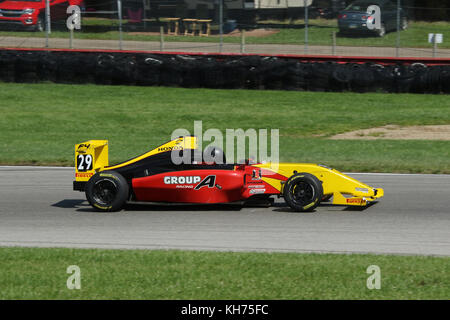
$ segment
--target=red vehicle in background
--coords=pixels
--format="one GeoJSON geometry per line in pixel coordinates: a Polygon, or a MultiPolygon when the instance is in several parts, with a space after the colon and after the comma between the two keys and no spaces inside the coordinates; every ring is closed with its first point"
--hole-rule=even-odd
{"type": "MultiPolygon", "coordinates": [[[[45,31],[45,16],[46,0],[7,0],[0,3],[0,27],[5,26],[16,26],[20,28],[24,28],[39,31],[45,31]]],[[[77,5],[81,7],[84,5],[83,0],[49,0],[51,21],[59,21],[64,20],[69,16],[66,12],[69,5],[77,5]]]]}

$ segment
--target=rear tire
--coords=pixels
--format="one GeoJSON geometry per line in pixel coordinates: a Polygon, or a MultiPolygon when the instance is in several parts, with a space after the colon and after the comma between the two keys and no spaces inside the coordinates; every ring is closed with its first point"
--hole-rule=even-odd
{"type": "Polygon", "coordinates": [[[129,191],[129,187],[127,182],[123,176],[116,172],[112,171],[107,171],[96,173],[87,183],[85,191],[88,202],[97,210],[106,212],[113,211],[119,211],[128,199],[129,191]]]}
{"type": "Polygon", "coordinates": [[[299,173],[293,175],[287,180],[283,191],[283,195],[286,202],[293,210],[301,212],[314,210],[319,204],[323,196],[323,189],[321,181],[313,175],[308,173],[299,173]]]}

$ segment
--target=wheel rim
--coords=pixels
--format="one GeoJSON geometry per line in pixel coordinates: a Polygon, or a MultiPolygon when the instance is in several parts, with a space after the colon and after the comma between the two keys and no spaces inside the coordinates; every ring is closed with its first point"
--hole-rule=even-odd
{"type": "Polygon", "coordinates": [[[117,194],[117,187],[115,183],[113,181],[109,180],[100,180],[94,185],[93,192],[93,199],[99,204],[104,206],[108,206],[111,205],[115,198],[117,194]]]}
{"type": "Polygon", "coordinates": [[[313,200],[315,195],[315,191],[313,186],[309,183],[302,181],[297,182],[292,188],[291,192],[293,197],[292,198],[295,203],[302,206],[311,203],[313,200]]]}

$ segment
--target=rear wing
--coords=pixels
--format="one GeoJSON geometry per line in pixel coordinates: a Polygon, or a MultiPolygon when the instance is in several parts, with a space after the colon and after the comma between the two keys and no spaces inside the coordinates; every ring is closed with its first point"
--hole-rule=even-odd
{"type": "Polygon", "coordinates": [[[87,182],[95,173],[108,165],[108,140],[91,140],[75,145],[75,182],[87,182]]]}
{"type": "Polygon", "coordinates": [[[165,152],[170,152],[173,150],[195,149],[198,147],[196,137],[192,136],[183,136],[172,140],[142,155],[116,165],[109,166],[108,153],[108,140],[91,140],[75,145],[75,180],[73,183],[73,190],[84,191],[86,184],[95,173],[104,170],[114,170],[128,166],[148,157],[165,152]]]}

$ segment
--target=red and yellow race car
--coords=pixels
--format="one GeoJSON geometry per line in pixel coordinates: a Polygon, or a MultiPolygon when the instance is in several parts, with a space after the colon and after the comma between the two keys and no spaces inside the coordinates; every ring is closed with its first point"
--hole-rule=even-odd
{"type": "MultiPolygon", "coordinates": [[[[332,198],[331,203],[335,205],[356,206],[365,206],[384,195],[383,189],[371,187],[340,172],[322,165],[295,163],[280,163],[250,164],[248,160],[245,164],[212,163],[198,162],[174,164],[171,156],[173,150],[197,150],[196,136],[184,136],[168,142],[140,156],[116,165],[108,166],[108,140],[92,140],[75,145],[75,155],[76,171],[73,186],[74,190],[85,191],[88,202],[95,208],[101,211],[118,211],[128,202],[200,203],[205,204],[259,202],[273,203],[273,196],[283,197],[286,203],[295,211],[313,211],[322,200],[332,198]]],[[[205,152],[217,152],[221,150],[214,148],[205,152]]]]}

